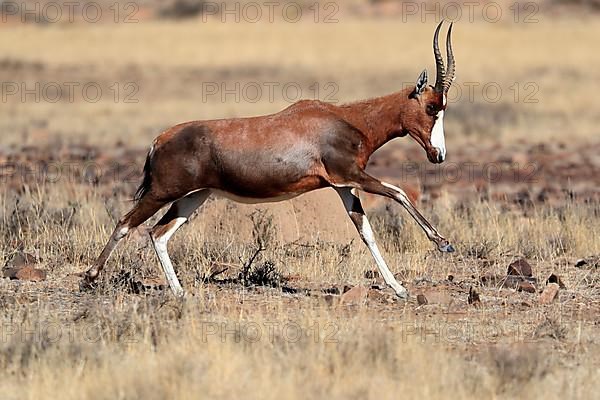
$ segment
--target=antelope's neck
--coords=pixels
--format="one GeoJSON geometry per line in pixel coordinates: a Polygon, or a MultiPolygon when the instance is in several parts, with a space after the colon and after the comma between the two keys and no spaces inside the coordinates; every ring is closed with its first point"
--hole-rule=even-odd
{"type": "Polygon", "coordinates": [[[406,108],[409,95],[410,89],[385,96],[349,104],[341,106],[344,118],[353,125],[360,129],[369,139],[369,147],[370,154],[389,141],[399,136],[402,131],[401,120],[402,122],[402,114],[406,108]]]}

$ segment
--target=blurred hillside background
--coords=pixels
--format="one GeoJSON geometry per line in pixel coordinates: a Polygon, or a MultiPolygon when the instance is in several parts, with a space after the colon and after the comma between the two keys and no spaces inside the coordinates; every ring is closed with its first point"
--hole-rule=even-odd
{"type": "Polygon", "coordinates": [[[0,80],[3,86],[0,113],[1,145],[35,143],[62,139],[95,144],[114,144],[120,141],[144,146],[165,127],[187,120],[252,115],[275,112],[304,97],[340,103],[386,94],[413,83],[423,67],[434,73],[431,39],[436,24],[443,18],[456,21],[454,42],[458,72],[447,120],[449,148],[469,137],[507,142],[523,139],[538,141],[588,139],[596,138],[600,115],[595,99],[600,83],[598,68],[600,54],[594,50],[600,28],[599,1],[487,2],[332,1],[214,2],[188,0],[162,1],[126,1],[100,0],[67,2],[45,1],[0,1],[2,13],[0,45],[0,80]]]}

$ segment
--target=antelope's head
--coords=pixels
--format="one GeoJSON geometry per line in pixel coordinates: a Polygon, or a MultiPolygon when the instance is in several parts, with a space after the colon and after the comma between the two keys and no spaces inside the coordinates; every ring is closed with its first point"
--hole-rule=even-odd
{"type": "Polygon", "coordinates": [[[408,111],[404,113],[402,124],[404,134],[408,134],[424,148],[431,163],[442,163],[446,157],[446,152],[444,132],[444,115],[447,105],[447,93],[455,76],[455,63],[451,43],[452,23],[448,30],[446,44],[448,69],[446,70],[439,47],[438,40],[439,32],[443,23],[443,20],[437,27],[434,35],[433,48],[436,64],[436,79],[435,86],[429,86],[427,73],[425,69],[418,78],[414,89],[410,95],[408,111]]]}

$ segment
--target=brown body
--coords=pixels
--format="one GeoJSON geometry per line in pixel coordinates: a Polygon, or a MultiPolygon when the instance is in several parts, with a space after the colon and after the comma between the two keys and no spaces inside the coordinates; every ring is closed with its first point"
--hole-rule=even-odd
{"type": "Polygon", "coordinates": [[[137,204],[119,223],[95,264],[86,273],[83,286],[91,287],[115,246],[132,229],[143,223],[166,205],[171,204],[170,209],[152,230],[151,237],[171,289],[178,295],[183,293],[167,251],[167,242],[174,233],[211,194],[220,194],[235,200],[245,202],[280,201],[320,188],[331,187],[337,191],[348,213],[371,252],[386,282],[403,298],[408,293],[395,279],[378,250],[373,233],[360,203],[356,190],[361,190],[395,199],[404,207],[441,251],[452,252],[453,248],[418,211],[401,189],[376,179],[364,171],[371,153],[395,137],[410,135],[422,146],[431,162],[439,163],[445,160],[445,144],[443,138],[443,117],[446,106],[445,94],[453,77],[454,64],[450,44],[450,27],[447,44],[450,76],[446,75],[437,44],[439,25],[434,36],[434,51],[438,71],[435,87],[428,86],[426,70],[421,74],[415,86],[390,95],[341,106],[315,101],[301,101],[276,114],[258,117],[188,122],[172,127],[156,138],[148,155],[144,169],[144,178],[136,195],[137,204]]]}
{"type": "Polygon", "coordinates": [[[401,103],[410,101],[409,96],[411,89],[386,97],[340,107],[318,101],[301,101],[276,114],[260,117],[188,122],[170,128],[156,139],[147,161],[146,170],[147,178],[138,194],[138,199],[150,194],[154,199],[172,202],[193,191],[203,189],[216,189],[240,198],[267,200],[296,195],[327,186],[342,186],[350,184],[361,175],[372,153],[384,143],[404,134],[400,110],[408,108],[401,103]]]}

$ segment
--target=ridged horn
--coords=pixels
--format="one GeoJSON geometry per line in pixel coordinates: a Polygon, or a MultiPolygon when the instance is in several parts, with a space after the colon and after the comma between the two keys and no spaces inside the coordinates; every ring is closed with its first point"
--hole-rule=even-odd
{"type": "Polygon", "coordinates": [[[455,61],[452,48],[451,41],[451,35],[452,31],[453,23],[451,23],[448,31],[446,44],[447,56],[448,70],[444,79],[443,85],[445,93],[448,91],[452,83],[455,78],[455,61]]]}
{"type": "Polygon", "coordinates": [[[444,89],[444,81],[446,74],[446,72],[442,56],[439,47],[439,32],[442,26],[444,21],[442,20],[437,27],[435,31],[433,43],[433,48],[436,65],[436,75],[435,90],[441,93],[444,89]]]}

